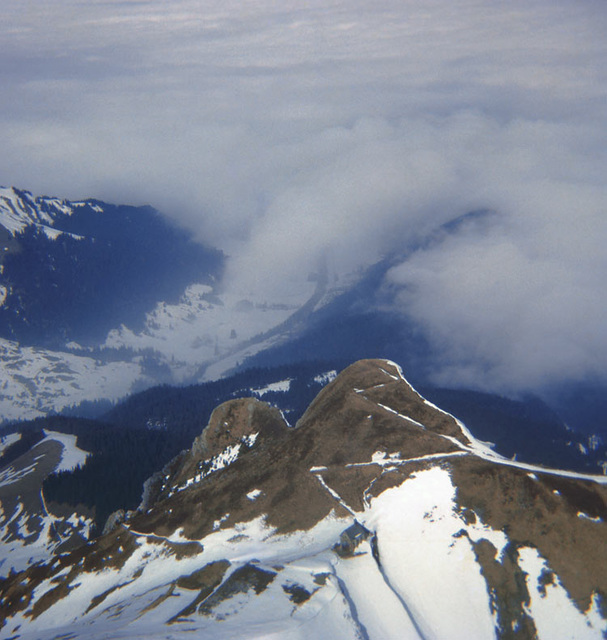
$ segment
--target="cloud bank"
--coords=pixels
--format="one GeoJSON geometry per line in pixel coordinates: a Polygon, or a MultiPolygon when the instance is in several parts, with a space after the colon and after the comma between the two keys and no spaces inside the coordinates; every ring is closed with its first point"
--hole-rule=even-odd
{"type": "Polygon", "coordinates": [[[0,183],[24,187],[41,194],[152,204],[232,255],[226,286],[264,294],[314,268],[320,255],[328,251],[338,271],[346,272],[410,245],[469,210],[491,210],[495,215],[468,223],[426,245],[390,272],[386,285],[394,291],[397,309],[421,323],[437,353],[436,381],[512,391],[541,387],[554,381],[604,375],[607,370],[607,290],[602,281],[607,259],[607,115],[605,111],[607,80],[607,12],[603,2],[563,0],[497,3],[486,0],[405,0],[222,1],[58,1],[51,4],[24,0],[18,3],[0,2],[3,35],[0,44],[0,183]]]}

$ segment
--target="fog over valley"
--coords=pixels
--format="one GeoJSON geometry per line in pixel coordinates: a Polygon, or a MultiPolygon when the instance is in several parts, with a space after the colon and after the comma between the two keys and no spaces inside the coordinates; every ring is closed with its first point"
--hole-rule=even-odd
{"type": "Polygon", "coordinates": [[[0,2],[3,33],[0,42],[0,184],[69,199],[96,198],[115,203],[150,204],[228,255],[223,289],[262,300],[287,290],[328,258],[333,274],[344,276],[389,255],[398,257],[382,283],[393,309],[417,324],[434,350],[432,381],[514,394],[568,381],[604,380],[607,367],[606,287],[607,175],[607,7],[593,0],[535,0],[528,2],[381,0],[372,4],[356,0],[254,2],[177,0],[173,3],[59,0],[51,4],[25,0],[18,3],[0,2]]]}

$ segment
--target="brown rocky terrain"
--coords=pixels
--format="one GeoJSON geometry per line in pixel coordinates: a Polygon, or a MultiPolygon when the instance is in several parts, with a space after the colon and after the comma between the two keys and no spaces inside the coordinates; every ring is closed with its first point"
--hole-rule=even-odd
{"type": "MultiPolygon", "coordinates": [[[[534,598],[549,601],[558,590],[579,615],[588,617],[589,637],[600,637],[607,628],[607,488],[602,480],[530,467],[499,458],[480,444],[452,417],[426,402],[405,380],[396,364],[372,359],[350,366],[321,392],[294,428],[287,427],[278,410],[251,398],[234,400],[218,407],[190,450],[177,458],[147,484],[147,497],[139,511],[106,535],[74,551],[6,579],[0,586],[0,637],[18,637],[35,620],[59,607],[68,596],[80,603],[71,613],[75,619],[101,615],[118,617],[127,605],[119,596],[142,598],[137,620],[166,610],[162,623],[176,627],[202,620],[225,621],[222,607],[248,595],[279,594],[296,612],[304,612],[330,588],[338,588],[347,602],[351,595],[321,572],[312,572],[307,583],[287,579],[292,561],[313,543],[296,542],[299,550],[269,564],[240,550],[253,543],[252,523],[263,522],[262,541],[313,540],[312,532],[332,522],[341,530],[355,519],[368,526],[375,570],[383,576],[395,570],[381,553],[395,543],[382,535],[381,516],[373,509],[392,490],[398,490],[435,469],[446,475],[454,490],[453,504],[444,511],[456,525],[452,533],[443,535],[439,517],[435,529],[447,549],[465,542],[484,586],[486,614],[492,616],[495,638],[543,638],[544,620],[534,620],[534,598]],[[523,560],[533,552],[545,564],[535,584],[523,560]],[[154,560],[172,568],[152,586],[147,576],[154,560]],[[80,583],[89,585],[79,600],[80,583]]],[[[423,608],[403,606],[422,638],[432,619],[424,619],[423,608]]],[[[409,594],[386,579],[385,583],[403,601],[409,594]]],[[[429,493],[428,514],[434,508],[429,493]]],[[[258,557],[265,547],[255,547],[258,557]]],[[[434,521],[424,516],[425,525],[434,521]]]]}

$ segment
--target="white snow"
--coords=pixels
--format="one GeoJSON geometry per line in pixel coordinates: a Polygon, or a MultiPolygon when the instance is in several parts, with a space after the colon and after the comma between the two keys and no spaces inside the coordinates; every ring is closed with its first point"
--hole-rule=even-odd
{"type": "Polygon", "coordinates": [[[177,382],[195,375],[204,363],[206,370],[204,380],[219,378],[223,372],[277,339],[272,333],[312,296],[315,284],[303,281],[293,285],[289,292],[283,294],[281,298],[262,300],[248,300],[238,293],[216,293],[208,285],[196,284],[188,286],[177,304],[158,303],[155,309],[147,314],[144,329],[138,334],[123,326],[110,332],[105,342],[106,346],[116,348],[126,347],[138,350],[152,348],[163,355],[177,382]]]}
{"type": "Polygon", "coordinates": [[[59,531],[66,531],[66,535],[70,535],[70,531],[77,531],[86,538],[93,523],[89,519],[73,514],[66,520],[48,513],[43,496],[40,492],[42,510],[33,513],[29,513],[22,501],[18,501],[12,514],[6,514],[0,505],[0,576],[7,576],[11,570],[21,571],[37,562],[46,561],[63,540],[56,536],[59,531]],[[63,523],[59,528],[58,523],[63,523]]]}
{"type": "Polygon", "coordinates": [[[475,638],[495,638],[494,620],[491,613],[486,583],[481,573],[469,540],[457,535],[466,525],[455,511],[455,490],[447,471],[435,467],[418,473],[400,486],[387,490],[372,500],[370,511],[366,516],[365,527],[376,531],[381,562],[388,583],[406,605],[423,638],[448,638],[452,640],[475,638]]]}
{"type": "Polygon", "coordinates": [[[259,434],[259,432],[255,432],[257,433],[250,434],[243,436],[241,440],[244,445],[249,448],[251,448],[255,443],[259,434]]]}
{"type": "Polygon", "coordinates": [[[388,585],[371,553],[371,549],[368,541],[364,541],[358,548],[355,557],[335,560],[335,572],[356,607],[358,617],[365,629],[369,638],[374,639],[424,640],[415,627],[398,596],[388,585]]]}
{"type": "Polygon", "coordinates": [[[259,388],[251,389],[251,393],[259,397],[260,397],[270,392],[289,392],[290,386],[292,379],[286,379],[286,380],[275,382],[259,388]]]}
{"type": "Polygon", "coordinates": [[[333,381],[337,376],[337,370],[332,370],[318,375],[313,378],[314,382],[318,384],[325,385],[333,381]]]}
{"type": "Polygon", "coordinates": [[[0,437],[0,457],[5,450],[13,444],[17,442],[21,439],[21,433],[13,433],[5,435],[0,437]]]}
{"type": "Polygon", "coordinates": [[[35,198],[28,192],[24,192],[26,199],[29,195],[31,203],[16,192],[14,188],[8,188],[0,187],[0,224],[14,235],[21,232],[29,226],[35,226],[41,229],[51,239],[56,239],[62,232],[57,230],[52,227],[58,215],[72,215],[73,207],[68,203],[57,198],[39,197],[35,198]],[[42,206],[50,211],[45,211],[42,206]]]}
{"type": "Polygon", "coordinates": [[[63,447],[61,461],[54,471],[69,471],[84,465],[90,453],[82,450],[76,446],[77,435],[66,434],[44,429],[46,438],[41,442],[52,441],[58,441],[63,447]]]}
{"type": "Polygon", "coordinates": [[[250,491],[246,494],[246,496],[249,500],[254,501],[264,493],[259,489],[255,489],[250,491]]]}
{"type": "Polygon", "coordinates": [[[141,375],[141,366],[132,362],[111,362],[105,363],[90,357],[20,345],[16,342],[0,339],[0,420],[31,419],[44,415],[51,411],[59,411],[67,406],[78,404],[84,400],[106,399],[117,400],[127,395],[132,385],[141,375]]]}

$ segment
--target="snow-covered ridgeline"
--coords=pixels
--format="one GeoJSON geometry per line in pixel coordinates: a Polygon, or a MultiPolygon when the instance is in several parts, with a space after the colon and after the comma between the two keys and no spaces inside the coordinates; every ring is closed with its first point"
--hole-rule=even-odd
{"type": "Polygon", "coordinates": [[[62,232],[53,227],[58,217],[72,215],[76,208],[88,206],[99,212],[104,210],[97,204],[85,201],[69,202],[58,198],[46,197],[34,197],[31,193],[13,188],[0,187],[0,225],[6,229],[13,235],[20,233],[29,226],[36,226],[42,229],[50,239],[56,239],[62,232]]]}
{"type": "MultiPolygon", "coordinates": [[[[539,472],[566,477],[592,481],[607,485],[607,475],[594,475],[549,468],[525,463],[505,458],[493,451],[489,445],[475,438],[468,428],[457,418],[424,398],[418,393],[408,381],[404,378],[401,367],[392,361],[386,360],[386,364],[396,368],[398,377],[385,369],[381,370],[392,379],[404,381],[409,387],[428,406],[440,413],[454,420],[470,444],[465,445],[456,439],[448,436],[443,436],[451,441],[463,450],[489,461],[534,472],[539,472]]],[[[390,407],[377,403],[379,407],[411,422],[415,422],[408,417],[400,414],[390,407]]],[[[358,390],[359,394],[365,390],[358,390]]]]}

